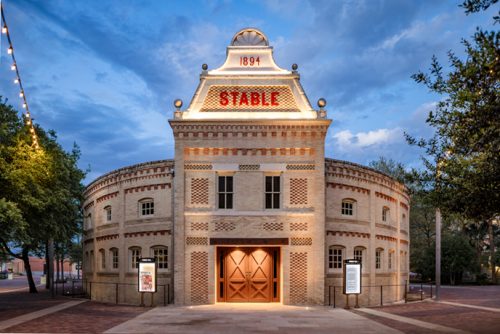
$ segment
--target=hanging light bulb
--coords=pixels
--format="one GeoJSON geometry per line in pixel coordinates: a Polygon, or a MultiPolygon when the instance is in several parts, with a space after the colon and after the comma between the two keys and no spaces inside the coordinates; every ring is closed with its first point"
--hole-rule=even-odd
{"type": "Polygon", "coordinates": [[[12,46],[9,46],[8,50],[7,51],[7,52],[10,56],[13,52],[13,50],[12,46]]]}
{"type": "Polygon", "coordinates": [[[11,65],[11,70],[14,71],[16,70],[16,64],[15,63],[11,65]]]}
{"type": "Polygon", "coordinates": [[[2,33],[5,34],[7,33],[7,27],[5,24],[2,28],[2,33]]]}
{"type": "Polygon", "coordinates": [[[19,78],[15,78],[14,80],[14,84],[18,84],[19,82],[19,78]]]}
{"type": "Polygon", "coordinates": [[[24,93],[22,90],[19,94],[19,97],[22,98],[24,97],[24,93]]]}
{"type": "Polygon", "coordinates": [[[23,103],[22,107],[25,109],[26,109],[27,105],[26,103],[23,103]]]}

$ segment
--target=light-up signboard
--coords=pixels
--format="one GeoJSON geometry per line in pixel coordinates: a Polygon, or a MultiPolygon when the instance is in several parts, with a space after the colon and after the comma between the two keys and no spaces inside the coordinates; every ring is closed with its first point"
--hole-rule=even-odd
{"type": "Polygon", "coordinates": [[[155,293],[157,288],[156,286],[157,280],[157,272],[156,263],[154,258],[140,258],[138,265],[138,292],[146,292],[155,293]]]}
{"type": "Polygon", "coordinates": [[[357,260],[344,260],[343,281],[343,294],[361,294],[361,262],[357,260]]]}

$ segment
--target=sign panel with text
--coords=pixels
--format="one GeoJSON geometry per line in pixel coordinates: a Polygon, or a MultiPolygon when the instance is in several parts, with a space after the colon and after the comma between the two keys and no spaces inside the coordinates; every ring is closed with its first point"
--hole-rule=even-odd
{"type": "Polygon", "coordinates": [[[359,260],[349,259],[344,261],[343,272],[343,294],[361,294],[361,263],[359,260]]]}
{"type": "Polygon", "coordinates": [[[156,283],[157,285],[157,272],[156,263],[154,258],[140,258],[138,264],[138,292],[146,292],[155,293],[157,288],[156,283]]]}

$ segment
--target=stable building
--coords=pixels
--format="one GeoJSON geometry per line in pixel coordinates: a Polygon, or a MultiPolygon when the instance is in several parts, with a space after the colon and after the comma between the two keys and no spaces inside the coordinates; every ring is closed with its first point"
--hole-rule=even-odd
{"type": "Polygon", "coordinates": [[[160,305],[165,297],[178,305],[205,304],[224,302],[277,302],[285,304],[325,305],[331,303],[333,288],[339,295],[342,284],[342,264],[345,259],[357,259],[362,261],[363,293],[359,296],[361,305],[380,303],[380,288],[369,287],[384,285],[383,302],[394,302],[404,298],[404,285],[408,278],[409,230],[409,198],[405,187],[385,174],[354,163],[325,158],[325,138],[331,122],[325,109],[326,102],[320,98],[317,111],[312,107],[302,87],[296,64],[289,70],[281,69],[273,60],[273,50],[266,36],[258,29],[243,29],[232,38],[224,65],[211,71],[203,64],[199,84],[189,105],[183,110],[181,100],[175,102],[174,118],[169,121],[175,140],[175,155],[173,160],[154,161],[115,170],[96,179],[86,188],[84,206],[84,273],[87,289],[91,281],[91,297],[96,300],[125,303],[138,303],[137,264],[141,257],[155,257],[158,269],[158,293],[153,297],[160,305]]]}

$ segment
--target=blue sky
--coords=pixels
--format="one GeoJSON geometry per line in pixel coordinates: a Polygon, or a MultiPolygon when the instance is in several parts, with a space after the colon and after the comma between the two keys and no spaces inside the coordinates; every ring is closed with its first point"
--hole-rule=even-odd
{"type": "MultiPolygon", "coordinates": [[[[245,27],[258,27],[269,37],[278,66],[288,69],[297,62],[305,91],[313,104],[321,97],[327,98],[328,117],[334,119],[326,140],[326,156],[366,164],[382,155],[410,166],[418,166],[420,151],[406,144],[403,133],[429,137],[431,131],[425,124],[426,115],[439,98],[409,78],[412,74],[428,68],[433,53],[445,64],[448,49],[462,55],[461,37],[471,37],[477,25],[492,30],[492,16],[497,7],[482,13],[466,16],[455,0],[416,1],[411,0],[319,1],[277,1],[209,1],[56,0],[48,1],[3,0],[4,7],[19,67],[33,118],[45,128],[55,130],[61,143],[69,150],[75,141],[82,150],[80,167],[90,169],[86,182],[111,170],[136,163],[173,157],[173,138],[167,120],[173,116],[173,100],[180,97],[187,104],[195,91],[203,62],[215,69],[223,63],[227,46],[235,33],[245,27]]],[[[19,111],[21,106],[6,50],[7,44],[3,38],[0,68],[0,94],[19,111]]]]}

